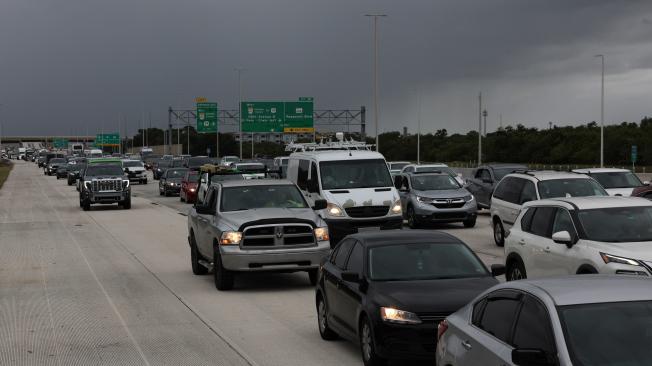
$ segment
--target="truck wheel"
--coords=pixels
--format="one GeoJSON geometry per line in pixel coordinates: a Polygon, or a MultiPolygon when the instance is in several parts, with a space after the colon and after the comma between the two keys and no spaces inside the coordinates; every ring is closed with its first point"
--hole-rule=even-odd
{"type": "Polygon", "coordinates": [[[125,209],[130,209],[131,207],[131,198],[129,195],[128,198],[121,203],[122,207],[125,209]]]}
{"type": "Polygon", "coordinates": [[[159,195],[162,196],[164,195],[164,192],[159,189],[159,195]]]}
{"type": "Polygon", "coordinates": [[[475,226],[476,224],[476,218],[471,218],[473,219],[468,219],[464,221],[463,222],[464,227],[467,228],[471,228],[475,226]]]}
{"type": "Polygon", "coordinates": [[[67,186],[71,186],[73,183],[72,184],[71,180],[68,180],[67,184],[69,185],[67,186]]]}
{"type": "Polygon", "coordinates": [[[307,271],[308,273],[310,283],[312,286],[316,286],[317,285],[318,277],[318,269],[311,269],[307,271]]]}
{"type": "Polygon", "coordinates": [[[199,261],[201,257],[196,246],[196,241],[194,235],[195,234],[191,234],[191,242],[190,246],[191,250],[191,261],[192,271],[194,275],[204,275],[208,272],[207,268],[200,264],[199,261]]]}
{"type": "Polygon", "coordinates": [[[221,257],[219,252],[219,248],[215,244],[214,249],[213,262],[214,280],[216,288],[221,291],[227,291],[232,289],[234,284],[234,277],[233,272],[226,269],[222,266],[221,257]]]}
{"type": "Polygon", "coordinates": [[[58,174],[57,175],[56,177],[58,181],[60,178],[58,174]]]}

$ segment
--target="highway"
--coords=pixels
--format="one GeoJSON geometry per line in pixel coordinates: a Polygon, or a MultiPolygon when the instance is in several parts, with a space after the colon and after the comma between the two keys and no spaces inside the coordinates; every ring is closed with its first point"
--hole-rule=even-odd
{"type": "MultiPolygon", "coordinates": [[[[151,179],[147,185],[133,185],[132,210],[122,210],[114,206],[94,206],[90,212],[82,211],[78,203],[78,193],[63,180],[47,177],[33,163],[17,162],[0,196],[0,365],[309,365],[362,365],[357,345],[345,341],[325,342],[319,337],[314,306],[314,292],[305,273],[238,276],[233,292],[217,292],[211,276],[195,276],[191,273],[185,212],[192,206],[180,202],[178,197],[158,196],[158,182],[151,179]]],[[[466,230],[461,225],[444,225],[437,227],[459,237],[472,247],[487,264],[503,262],[502,250],[493,244],[488,214],[482,213],[475,228],[466,230]]]]}

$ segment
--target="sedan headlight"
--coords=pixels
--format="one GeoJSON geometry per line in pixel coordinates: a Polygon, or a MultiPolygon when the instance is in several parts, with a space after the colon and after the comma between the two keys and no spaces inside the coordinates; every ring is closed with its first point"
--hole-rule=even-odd
{"type": "Polygon", "coordinates": [[[328,203],[327,206],[326,211],[328,215],[328,216],[335,217],[344,217],[344,211],[336,204],[332,203],[328,203]]]}
{"type": "Polygon", "coordinates": [[[397,200],[393,205],[391,209],[391,212],[394,214],[401,214],[402,212],[401,200],[397,200]]]}
{"type": "Polygon", "coordinates": [[[605,263],[605,264],[612,263],[629,265],[636,266],[641,266],[641,265],[638,261],[631,259],[623,257],[608,254],[604,253],[601,252],[600,255],[605,263]]]}
{"type": "Polygon", "coordinates": [[[418,196],[416,196],[417,201],[423,203],[429,203],[433,202],[433,198],[418,196]]]}
{"type": "Polygon", "coordinates": [[[464,197],[464,201],[469,202],[474,200],[474,196],[473,195],[469,195],[464,197]]]}
{"type": "Polygon", "coordinates": [[[381,307],[380,311],[383,321],[394,323],[407,324],[419,324],[422,322],[417,315],[411,312],[404,311],[389,307],[381,307]]]}
{"type": "Polygon", "coordinates": [[[329,241],[329,235],[328,228],[326,227],[319,227],[314,229],[314,234],[318,242],[319,241],[329,241]]]}
{"type": "Polygon", "coordinates": [[[239,245],[242,239],[242,232],[232,231],[226,231],[221,234],[220,240],[220,244],[223,245],[239,245]]]}

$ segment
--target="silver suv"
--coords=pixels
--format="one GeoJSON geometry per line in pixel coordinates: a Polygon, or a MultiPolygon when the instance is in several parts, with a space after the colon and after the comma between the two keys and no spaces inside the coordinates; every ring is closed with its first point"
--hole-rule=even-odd
{"type": "Polygon", "coordinates": [[[414,173],[400,174],[394,177],[395,186],[399,192],[402,208],[411,228],[416,228],[426,223],[437,223],[462,222],[466,228],[475,226],[477,215],[477,206],[473,195],[460,185],[454,177],[444,172],[435,172],[433,173],[414,173]]]}
{"type": "Polygon", "coordinates": [[[497,186],[491,198],[491,217],[495,243],[500,247],[504,246],[505,236],[506,231],[513,225],[520,212],[522,205],[527,202],[541,199],[565,197],[608,196],[608,194],[602,186],[592,178],[583,174],[552,171],[525,171],[509,174],[503,178],[497,186]]]}
{"type": "Polygon", "coordinates": [[[193,274],[199,275],[206,274],[211,268],[214,273],[215,284],[218,290],[230,290],[234,283],[234,275],[238,272],[286,272],[307,271],[312,285],[317,283],[317,272],[322,258],[330,253],[329,233],[326,224],[314,211],[326,209],[326,201],[318,200],[311,208],[295,184],[285,180],[263,180],[239,180],[218,182],[210,186],[203,204],[196,206],[190,210],[188,217],[189,241],[193,274]]]}

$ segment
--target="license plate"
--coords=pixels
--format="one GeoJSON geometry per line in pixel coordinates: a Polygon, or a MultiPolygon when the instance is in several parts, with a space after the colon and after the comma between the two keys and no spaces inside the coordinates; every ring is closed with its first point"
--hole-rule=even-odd
{"type": "Polygon", "coordinates": [[[380,229],[380,227],[361,227],[357,229],[359,233],[360,232],[370,232],[379,231],[380,229]]]}

